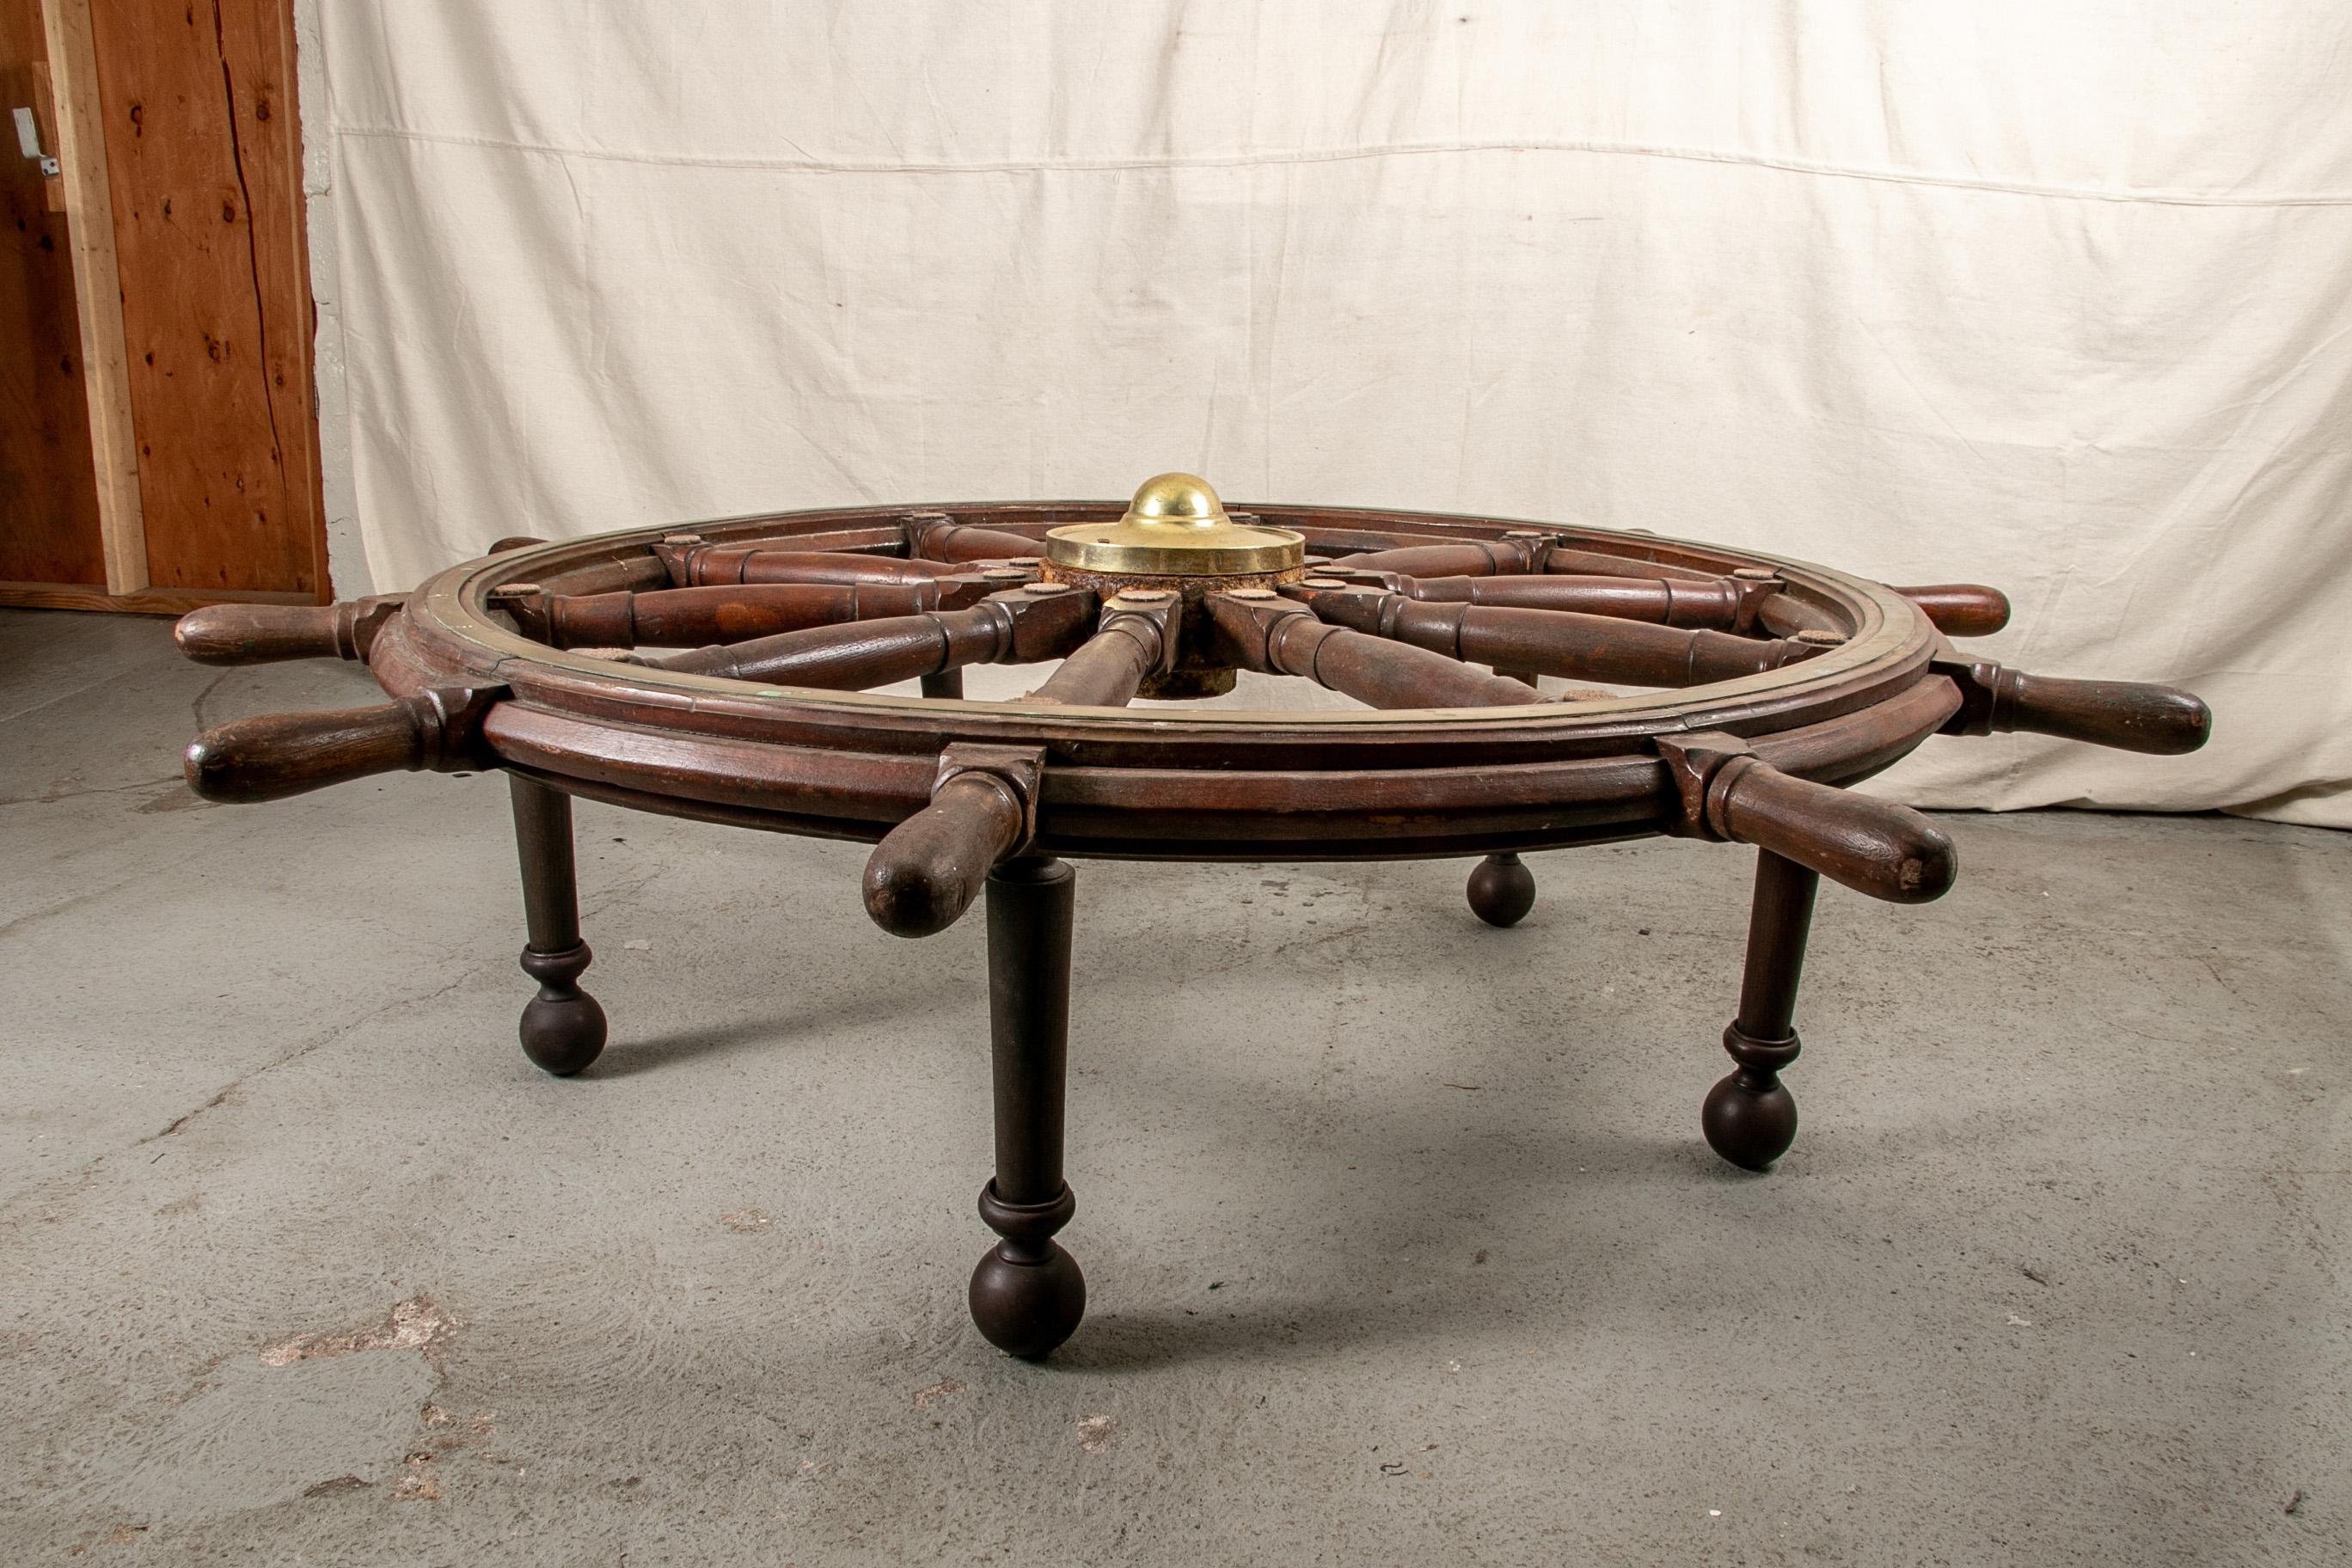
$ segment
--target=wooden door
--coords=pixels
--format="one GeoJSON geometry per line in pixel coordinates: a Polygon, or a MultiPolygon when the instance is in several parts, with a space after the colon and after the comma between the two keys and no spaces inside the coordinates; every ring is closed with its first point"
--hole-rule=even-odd
{"type": "Polygon", "coordinates": [[[132,420],[136,433],[149,581],[154,587],[210,595],[269,593],[317,597],[323,583],[324,531],[312,399],[310,318],[290,0],[112,0],[94,11],[100,98],[113,198],[132,420]]]}
{"type": "Polygon", "coordinates": [[[46,178],[37,162],[19,155],[14,110],[33,109],[43,151],[55,155],[58,150],[41,0],[0,0],[0,111],[8,121],[0,130],[0,200],[5,200],[5,258],[0,258],[0,584],[56,584],[105,590],[107,581],[70,239],[60,178],[46,178]]]}
{"type": "Polygon", "coordinates": [[[327,596],[291,0],[0,0],[0,57],[12,93],[46,68],[54,84],[59,179],[43,184],[37,166],[18,159],[6,176],[16,255],[0,283],[0,331],[38,352],[0,360],[0,389],[11,427],[0,433],[0,603],[174,612],[223,599],[317,603],[327,596]]]}

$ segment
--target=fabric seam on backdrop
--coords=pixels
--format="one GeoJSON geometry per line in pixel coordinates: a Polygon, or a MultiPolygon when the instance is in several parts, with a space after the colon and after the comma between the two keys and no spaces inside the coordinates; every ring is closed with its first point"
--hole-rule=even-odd
{"type": "Polygon", "coordinates": [[[928,163],[734,157],[585,148],[508,139],[421,132],[392,127],[335,124],[331,134],[498,150],[614,163],[753,172],[913,175],[1011,173],[1110,172],[1285,166],[1441,154],[1545,153],[1654,158],[1749,167],[1816,176],[2071,200],[2207,207],[2272,208],[2352,206],[2352,194],[2236,195],[2177,190],[2080,186],[1990,180],[1919,171],[1877,169],[1718,150],[1566,139],[1410,142],[1360,147],[1262,151],[1246,153],[928,163]]]}

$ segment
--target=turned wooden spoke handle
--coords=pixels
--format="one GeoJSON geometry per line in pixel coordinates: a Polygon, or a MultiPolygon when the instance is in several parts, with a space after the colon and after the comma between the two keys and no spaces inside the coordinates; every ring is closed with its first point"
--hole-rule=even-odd
{"type": "Polygon", "coordinates": [[[324,711],[257,716],[216,726],[197,736],[184,753],[184,773],[191,789],[208,800],[233,805],[268,801],[390,771],[496,766],[496,760],[480,746],[481,721],[494,704],[509,694],[505,687],[433,689],[377,706],[324,711]]]}
{"type": "Polygon", "coordinates": [[[1938,630],[1948,636],[1968,637],[1990,636],[2003,629],[2011,618],[2011,602],[1999,589],[1979,584],[1930,584],[1894,587],[1893,591],[1915,604],[1938,630]]]}
{"type": "Polygon", "coordinates": [[[1948,835],[1919,813],[1895,803],[1853,794],[1783,773],[1757,757],[1735,755],[1725,762],[1706,786],[1706,815],[1709,826],[1721,836],[1755,845],[1870,896],[1899,903],[1926,903],[1950,889],[1958,870],[1956,848],[1948,835]]]}
{"type": "Polygon", "coordinates": [[[2207,704],[2192,694],[2162,685],[2028,675],[1990,662],[1936,661],[1930,668],[1952,679],[1961,695],[1961,706],[1944,728],[1950,734],[1985,735],[1996,731],[2024,731],[2150,754],[2180,754],[2200,749],[2210,735],[2211,715],[2207,704]]]}
{"type": "Polygon", "coordinates": [[[2032,676],[2009,670],[1996,697],[1991,720],[1995,728],[2035,732],[2160,756],[2199,750],[2210,737],[2211,719],[2209,706],[2190,693],[2161,685],[2032,676]]]}
{"type": "Polygon", "coordinates": [[[928,805],[899,824],[877,846],[864,875],[864,901],[869,914],[883,930],[908,938],[931,935],[953,924],[978,897],[992,868],[1026,838],[1026,812],[1014,786],[992,773],[971,770],[941,784],[928,805]]]}
{"type": "Polygon", "coordinates": [[[245,804],[273,800],[385,772],[425,767],[429,738],[409,704],[396,701],[383,705],[328,711],[267,715],[232,721],[204,731],[187,749],[184,764],[188,784],[199,795],[218,803],[245,804]]]}
{"type": "Polygon", "coordinates": [[[961,916],[982,889],[992,868],[1034,840],[1044,761],[1043,750],[959,741],[943,748],[929,805],[900,823],[877,846],[866,868],[863,897],[870,916],[886,931],[906,937],[926,936],[945,929],[961,916]]]}
{"type": "Polygon", "coordinates": [[[310,658],[337,658],[363,661],[381,626],[402,607],[402,597],[388,595],[318,606],[226,604],[202,607],[179,618],[173,635],[182,655],[200,663],[236,666],[310,658]]]}

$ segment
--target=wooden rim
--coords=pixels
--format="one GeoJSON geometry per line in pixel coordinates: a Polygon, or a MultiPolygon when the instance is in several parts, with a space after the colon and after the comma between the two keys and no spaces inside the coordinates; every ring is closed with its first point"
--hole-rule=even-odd
{"type": "MultiPolygon", "coordinates": [[[[1035,746],[1048,762],[1040,814],[1041,844],[1062,852],[1152,857],[1314,858],[1472,853],[1658,832],[1674,806],[1673,784],[1651,745],[1654,737],[1715,730],[1742,736],[1790,772],[1842,784],[1889,764],[1942,725],[1958,702],[1950,683],[1927,672],[1937,636],[1923,614],[1891,589],[1805,561],[1688,541],[1580,527],[1548,528],[1566,543],[1673,568],[1775,570],[1791,594],[1845,632],[1845,643],[1802,663],[1711,685],[1590,700],[1491,708],[1331,711],[1062,707],[768,686],[591,658],[526,639],[485,602],[491,588],[527,581],[577,593],[664,584],[653,545],[683,531],[673,525],[525,547],[453,568],[424,584],[375,645],[371,666],[394,697],[449,685],[503,684],[513,696],[492,710],[483,737],[502,763],[605,799],[695,801],[709,815],[785,830],[871,839],[928,801],[940,749],[956,742],[1035,746]]],[[[771,539],[782,546],[882,551],[908,512],[948,513],[957,522],[1022,533],[1118,515],[1119,502],[1070,502],[841,509],[715,520],[690,528],[713,545],[771,539]]],[[[1492,539],[1536,525],[1510,519],[1260,504],[1244,508],[1267,523],[1353,548],[1492,539]]]]}
{"type": "MultiPolygon", "coordinates": [[[[1635,559],[1719,571],[1755,566],[1779,571],[1798,591],[1848,620],[1845,644],[1803,664],[1682,690],[1523,708],[1424,709],[1351,711],[1215,709],[1025,708],[1017,701],[932,699],[754,684],[713,677],[625,666],[546,647],[496,621],[485,600],[494,586],[526,582],[548,584],[684,531],[718,542],[887,528],[909,511],[944,512],[961,520],[1020,531],[1118,515],[1116,502],[1046,502],[829,510],[747,516],[686,525],[620,531],[581,540],[530,547],[462,564],[428,580],[410,598],[408,618],[428,640],[463,647],[465,668],[499,665],[511,681],[517,663],[543,668],[554,686],[575,675],[606,686],[618,679],[635,691],[748,705],[753,714],[776,704],[849,714],[912,716],[946,710],[992,732],[1025,721],[1145,731],[1171,723],[1243,731],[1342,728],[1370,732],[1460,725],[1479,729],[1614,729],[1630,721],[1667,729],[1739,702],[1833,690],[1848,682],[1924,660],[1932,629],[1916,607],[1885,586],[1794,558],[1645,534],[1564,526],[1549,531],[1635,559]]],[[[1241,508],[1286,528],[1328,532],[1320,519],[1339,519],[1355,532],[1483,539],[1540,525],[1519,520],[1252,503],[1241,508]]]]}

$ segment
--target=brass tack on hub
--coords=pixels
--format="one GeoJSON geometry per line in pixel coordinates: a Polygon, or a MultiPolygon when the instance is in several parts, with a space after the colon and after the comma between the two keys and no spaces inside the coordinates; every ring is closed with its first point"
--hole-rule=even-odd
{"type": "Polygon", "coordinates": [[[1055,595],[1069,591],[1069,584],[1053,582],[1034,582],[1025,584],[1023,591],[1030,595],[1041,596],[1055,595]]]}
{"type": "Polygon", "coordinates": [[[1027,577],[1029,574],[1023,569],[1009,567],[987,568],[980,574],[984,580],[994,581],[1017,581],[1027,577]]]}
{"type": "Polygon", "coordinates": [[[1310,577],[1304,580],[1304,586],[1318,589],[1341,589],[1348,585],[1339,579],[1310,577]]]}
{"type": "Polygon", "coordinates": [[[1250,586],[1228,590],[1230,596],[1246,600],[1264,600],[1272,599],[1277,596],[1272,588],[1250,586]]]}

